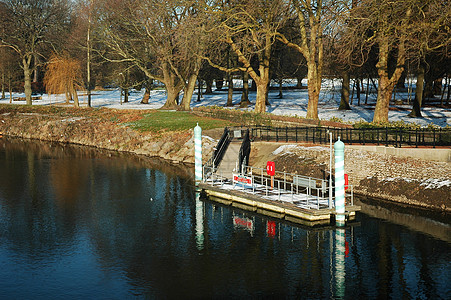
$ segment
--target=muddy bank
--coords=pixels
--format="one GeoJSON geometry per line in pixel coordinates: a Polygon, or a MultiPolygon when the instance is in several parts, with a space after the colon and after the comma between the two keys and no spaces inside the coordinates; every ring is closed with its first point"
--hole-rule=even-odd
{"type": "MultiPolygon", "coordinates": [[[[194,163],[194,154],[193,129],[177,132],[141,132],[128,127],[123,124],[141,118],[145,112],[107,109],[67,109],[55,111],[51,108],[43,109],[22,108],[12,109],[0,106],[0,134],[56,142],[77,144],[110,150],[128,152],[151,157],[158,157],[177,163],[194,163]]],[[[393,202],[442,211],[447,213],[451,212],[451,182],[450,184],[451,163],[443,162],[435,162],[412,158],[401,157],[347,148],[345,152],[345,169],[348,174],[355,193],[373,198],[379,198],[393,202]]],[[[275,161],[277,170],[320,178],[325,178],[329,169],[329,147],[308,145],[285,145],[281,143],[253,142],[250,164],[257,167],[265,167],[267,160],[275,161]]],[[[213,149],[222,133],[222,129],[203,131],[203,157],[204,163],[210,158],[213,149]]]]}
{"type": "MultiPolygon", "coordinates": [[[[0,133],[10,136],[47,141],[85,145],[103,149],[127,152],[154,157],[159,157],[177,163],[193,163],[193,130],[174,132],[141,132],[125,126],[123,122],[129,122],[141,117],[143,112],[116,111],[111,109],[91,110],[82,109],[74,110],[69,109],[55,113],[48,113],[37,110],[30,112],[22,110],[9,110],[0,108],[0,133]]],[[[210,156],[214,141],[208,138],[204,138],[203,142],[205,146],[204,157],[210,156]]]]}

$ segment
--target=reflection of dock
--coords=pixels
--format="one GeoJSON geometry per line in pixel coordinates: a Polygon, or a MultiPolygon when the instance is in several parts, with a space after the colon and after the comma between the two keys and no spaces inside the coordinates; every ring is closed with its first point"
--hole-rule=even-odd
{"type": "MultiPolygon", "coordinates": [[[[335,202],[332,196],[333,190],[330,181],[282,172],[274,172],[273,176],[268,176],[265,169],[247,166],[250,150],[249,131],[244,134],[240,131],[230,131],[226,128],[222,137],[217,146],[214,154],[207,164],[203,166],[203,182],[199,183],[199,187],[208,198],[217,202],[289,221],[307,225],[330,224],[338,214],[335,208],[335,202]],[[232,139],[237,138],[243,138],[239,152],[236,144],[232,144],[232,139]]],[[[354,205],[353,200],[352,185],[350,189],[345,215],[348,220],[354,219],[356,211],[360,210],[359,206],[354,205]]]]}

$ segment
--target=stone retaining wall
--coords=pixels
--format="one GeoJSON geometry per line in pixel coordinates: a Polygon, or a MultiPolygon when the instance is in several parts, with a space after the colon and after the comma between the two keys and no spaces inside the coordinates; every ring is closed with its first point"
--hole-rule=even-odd
{"type": "MultiPolygon", "coordinates": [[[[431,161],[421,159],[383,154],[357,149],[345,148],[345,171],[349,176],[349,184],[353,186],[355,193],[416,206],[429,207],[442,210],[451,211],[451,163],[431,161]]],[[[309,176],[324,178],[329,169],[329,148],[324,146],[298,145],[284,145],[279,143],[277,150],[266,156],[276,162],[276,169],[309,176]]],[[[254,142],[253,147],[274,147],[274,143],[262,143],[258,146],[254,142]]],[[[258,156],[258,150],[253,154],[258,156]]]]}

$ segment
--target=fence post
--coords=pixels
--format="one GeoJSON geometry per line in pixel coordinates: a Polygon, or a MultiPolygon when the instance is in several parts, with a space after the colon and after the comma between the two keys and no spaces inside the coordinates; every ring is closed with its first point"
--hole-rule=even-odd
{"type": "Polygon", "coordinates": [[[365,145],[365,129],[363,129],[363,145],[365,145]]]}
{"type": "Polygon", "coordinates": [[[417,149],[418,147],[418,138],[419,134],[418,133],[418,129],[415,129],[415,144],[417,149]]]}
{"type": "Polygon", "coordinates": [[[379,128],[375,129],[377,130],[377,145],[381,144],[380,143],[380,139],[379,128]]]}
{"type": "Polygon", "coordinates": [[[385,131],[386,131],[385,137],[386,147],[388,147],[388,127],[385,127],[385,131]]]}
{"type": "Polygon", "coordinates": [[[288,127],[287,125],[285,129],[286,137],[286,142],[288,142],[288,127]]]}
{"type": "Polygon", "coordinates": [[[400,128],[398,131],[399,133],[399,148],[402,148],[402,143],[403,129],[400,128]]]}
{"type": "Polygon", "coordinates": [[[316,128],[317,127],[313,127],[313,143],[315,143],[316,128]]]}
{"type": "Polygon", "coordinates": [[[436,146],[436,140],[435,129],[434,128],[432,129],[433,133],[433,148],[437,147],[436,146]]]}

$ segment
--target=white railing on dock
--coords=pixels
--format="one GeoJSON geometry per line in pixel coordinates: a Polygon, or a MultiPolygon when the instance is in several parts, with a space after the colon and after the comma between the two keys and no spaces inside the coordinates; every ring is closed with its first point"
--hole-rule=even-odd
{"type": "MultiPolygon", "coordinates": [[[[241,173],[234,173],[234,175],[248,178],[252,184],[247,184],[235,181],[231,178],[226,177],[212,167],[204,166],[203,171],[204,182],[216,186],[232,189],[239,189],[268,199],[293,203],[301,207],[313,209],[326,209],[335,207],[335,201],[334,197],[329,197],[329,180],[321,179],[284,172],[276,172],[273,182],[273,186],[271,189],[271,177],[266,174],[266,169],[248,166],[244,166],[241,173]]],[[[349,199],[347,205],[353,205],[353,187],[350,185],[345,199],[349,199]]]]}

